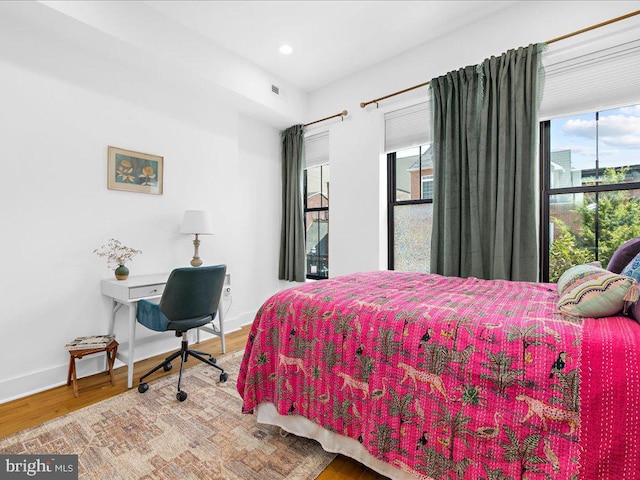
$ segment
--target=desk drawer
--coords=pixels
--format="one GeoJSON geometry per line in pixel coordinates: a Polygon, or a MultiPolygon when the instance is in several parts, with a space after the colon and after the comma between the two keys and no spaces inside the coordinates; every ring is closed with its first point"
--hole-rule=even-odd
{"type": "Polygon", "coordinates": [[[137,287],[133,287],[129,289],[129,299],[136,299],[157,296],[161,296],[165,287],[165,284],[151,284],[137,287]]]}

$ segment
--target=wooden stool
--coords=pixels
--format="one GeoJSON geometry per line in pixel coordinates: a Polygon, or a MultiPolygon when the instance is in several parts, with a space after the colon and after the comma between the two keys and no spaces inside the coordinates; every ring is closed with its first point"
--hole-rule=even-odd
{"type": "Polygon", "coordinates": [[[113,373],[113,367],[117,353],[118,341],[113,340],[105,347],[69,351],[70,355],[70,359],[67,382],[67,385],[71,385],[73,382],[74,398],[79,396],[76,372],[76,365],[75,360],[83,358],[83,356],[97,353],[106,352],[108,369],[105,373],[109,373],[112,386],[115,386],[115,379],[113,373]]]}

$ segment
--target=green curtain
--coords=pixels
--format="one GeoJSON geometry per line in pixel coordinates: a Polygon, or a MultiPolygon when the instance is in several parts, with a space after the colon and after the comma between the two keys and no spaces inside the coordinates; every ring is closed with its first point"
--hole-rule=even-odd
{"type": "Polygon", "coordinates": [[[282,215],[279,272],[279,279],[300,282],[306,281],[305,266],[305,237],[303,213],[302,182],[302,175],[305,164],[304,153],[304,125],[296,125],[282,132],[281,136],[282,144],[282,215]]]}
{"type": "Polygon", "coordinates": [[[470,66],[434,79],[430,82],[433,118],[434,182],[434,210],[431,257],[431,272],[451,276],[530,281],[537,281],[538,257],[536,218],[536,178],[537,114],[542,76],[540,57],[544,44],[539,44],[508,51],[500,57],[491,57],[478,66],[470,66]]]}

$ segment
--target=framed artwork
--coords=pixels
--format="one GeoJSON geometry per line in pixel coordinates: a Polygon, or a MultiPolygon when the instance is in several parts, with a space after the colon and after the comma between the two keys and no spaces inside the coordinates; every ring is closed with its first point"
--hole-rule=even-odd
{"type": "Polygon", "coordinates": [[[163,192],[163,157],[137,152],[131,151],[109,146],[108,149],[108,189],[161,195],[163,192]]]}

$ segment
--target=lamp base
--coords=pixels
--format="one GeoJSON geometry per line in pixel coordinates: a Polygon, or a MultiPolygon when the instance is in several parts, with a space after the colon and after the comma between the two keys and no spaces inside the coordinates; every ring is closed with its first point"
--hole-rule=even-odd
{"type": "Polygon", "coordinates": [[[190,263],[193,267],[197,267],[202,265],[203,263],[199,256],[198,251],[199,245],[200,247],[200,242],[198,238],[198,234],[195,234],[195,238],[193,242],[194,246],[194,254],[193,258],[190,263]]]}

